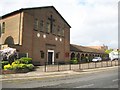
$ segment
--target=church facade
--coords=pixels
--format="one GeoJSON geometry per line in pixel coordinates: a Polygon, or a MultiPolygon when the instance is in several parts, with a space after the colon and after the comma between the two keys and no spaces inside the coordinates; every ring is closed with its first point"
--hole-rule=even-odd
{"type": "Polygon", "coordinates": [[[87,62],[86,59],[87,58],[88,58],[90,62],[92,59],[93,58],[97,56],[104,58],[108,57],[108,56],[105,52],[105,50],[101,49],[101,46],[98,50],[98,47],[85,47],[83,46],[70,44],[70,29],[71,27],[56,9],[52,6],[48,6],[46,7],[42,7],[28,8],[24,8],[7,14],[1,17],[0,22],[0,49],[3,49],[8,47],[15,48],[20,53],[26,54],[29,57],[33,59],[33,63],[36,65],[44,65],[46,61],[49,64],[55,64],[55,62],[67,63],[71,61],[70,60],[77,58],[79,62],[87,62]]]}
{"type": "Polygon", "coordinates": [[[65,62],[69,62],[70,58],[69,56],[70,52],[70,29],[71,27],[56,9],[52,6],[47,6],[49,7],[45,7],[27,8],[21,9],[7,14],[1,17],[3,18],[0,21],[0,26],[1,30],[0,37],[0,41],[1,49],[6,47],[6,46],[14,48],[16,48],[18,52],[25,53],[27,53],[29,57],[30,57],[33,59],[33,63],[39,65],[44,65],[44,62],[48,62],[48,64],[54,64],[54,62],[60,62],[64,61],[65,62]]]}

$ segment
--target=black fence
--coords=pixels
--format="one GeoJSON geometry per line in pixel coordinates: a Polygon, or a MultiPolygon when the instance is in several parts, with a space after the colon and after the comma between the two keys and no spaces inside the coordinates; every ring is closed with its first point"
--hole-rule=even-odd
{"type": "Polygon", "coordinates": [[[62,64],[58,62],[52,62],[52,64],[50,64],[47,62],[45,62],[45,64],[43,68],[42,67],[42,71],[47,72],[55,71],[59,71],[74,70],[78,70],[91,69],[98,68],[107,67],[118,66],[119,64],[118,60],[113,60],[115,61],[108,60],[110,61],[105,61],[95,62],[81,63],[79,62],[78,64],[74,64],[68,63],[62,64]]]}

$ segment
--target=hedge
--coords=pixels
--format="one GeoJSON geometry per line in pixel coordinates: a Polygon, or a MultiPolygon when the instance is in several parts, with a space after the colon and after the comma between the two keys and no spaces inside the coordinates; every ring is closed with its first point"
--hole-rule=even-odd
{"type": "Polygon", "coordinates": [[[73,64],[77,64],[78,62],[78,60],[76,59],[70,60],[70,63],[73,64]]]}
{"type": "Polygon", "coordinates": [[[28,58],[25,57],[21,58],[17,60],[14,60],[16,61],[12,62],[11,66],[8,62],[3,62],[4,64],[3,69],[6,70],[21,70],[28,69],[30,71],[34,70],[34,65],[32,63],[32,58],[28,58]]]}
{"type": "Polygon", "coordinates": [[[2,68],[3,69],[5,65],[9,64],[9,62],[7,61],[3,61],[1,62],[2,68]]]}
{"type": "Polygon", "coordinates": [[[4,66],[4,70],[13,70],[13,67],[9,64],[4,66]]]}
{"type": "Polygon", "coordinates": [[[32,58],[22,57],[21,59],[20,57],[20,62],[26,64],[31,64],[32,62],[32,58]]]}

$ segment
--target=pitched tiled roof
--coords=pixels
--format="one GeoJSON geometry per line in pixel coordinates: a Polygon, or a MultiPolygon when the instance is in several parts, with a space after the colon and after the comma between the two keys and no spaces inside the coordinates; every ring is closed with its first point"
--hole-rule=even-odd
{"type": "Polygon", "coordinates": [[[83,46],[78,45],[70,44],[70,51],[82,52],[93,53],[105,53],[105,51],[91,48],[83,46]]]}
{"type": "Polygon", "coordinates": [[[45,6],[43,7],[38,7],[26,8],[22,8],[18,10],[12,12],[5,15],[1,16],[1,18],[5,18],[12,15],[19,13],[26,10],[37,9],[52,8],[57,12],[55,13],[59,13],[58,14],[64,21],[67,25],[71,28],[71,27],[67,22],[62,16],[55,8],[54,6],[45,6]]]}

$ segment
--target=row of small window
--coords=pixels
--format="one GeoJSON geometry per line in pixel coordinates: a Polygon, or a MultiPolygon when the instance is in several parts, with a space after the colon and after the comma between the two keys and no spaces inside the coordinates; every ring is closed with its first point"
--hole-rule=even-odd
{"type": "Polygon", "coordinates": [[[51,24],[49,20],[46,22],[45,22],[42,20],[39,21],[38,19],[35,19],[34,24],[34,30],[37,31],[42,31],[43,32],[55,34],[55,35],[64,36],[64,28],[60,28],[60,26],[56,26],[55,24],[51,24]]]}
{"type": "MultiPolygon", "coordinates": [[[[42,50],[40,53],[41,53],[41,58],[44,59],[45,54],[42,50]]],[[[59,57],[59,53],[56,53],[56,59],[60,58],[59,57]]]]}
{"type": "Polygon", "coordinates": [[[0,24],[0,34],[5,33],[5,22],[1,23],[0,24]]]}

